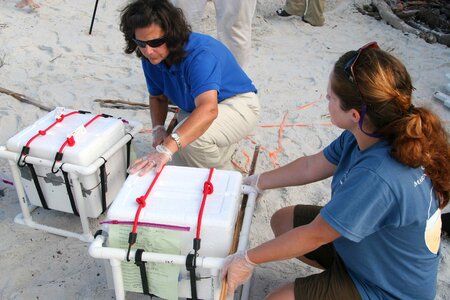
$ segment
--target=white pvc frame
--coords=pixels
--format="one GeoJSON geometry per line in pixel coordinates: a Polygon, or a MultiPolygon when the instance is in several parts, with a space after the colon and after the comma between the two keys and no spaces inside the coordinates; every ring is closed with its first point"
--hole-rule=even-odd
{"type": "MultiPolygon", "coordinates": [[[[20,213],[13,219],[17,223],[26,225],[32,228],[41,230],[58,235],[69,237],[73,237],[85,242],[90,242],[94,240],[93,236],[90,230],[88,219],[85,208],[84,199],[80,182],[79,177],[94,174],[100,167],[104,163],[104,159],[107,160],[111,157],[131,140],[143,127],[142,123],[131,121],[127,123],[133,128],[126,134],[115,144],[104,153],[101,158],[96,159],[93,163],[88,166],[81,166],[73,164],[57,162],[54,167],[61,168],[68,173],[72,182],[75,202],[78,210],[83,232],[78,233],[34,222],[32,218],[32,212],[38,207],[33,205],[29,205],[27,199],[21,180],[21,176],[17,164],[20,154],[7,150],[5,146],[0,146],[0,157],[8,160],[11,170],[22,213],[20,213]]],[[[36,165],[45,166],[51,168],[55,162],[52,161],[28,155],[26,159],[28,163],[36,165]]]]}
{"type": "MultiPolygon", "coordinates": [[[[109,259],[111,264],[116,300],[125,300],[125,293],[122,274],[121,262],[126,260],[127,254],[127,250],[123,249],[108,247],[104,246],[107,238],[105,233],[97,236],[91,244],[89,248],[89,253],[93,258],[109,259]]],[[[244,217],[241,231],[239,235],[239,241],[237,251],[242,251],[247,249],[250,229],[252,218],[255,208],[257,192],[252,186],[242,185],[242,193],[248,195],[247,204],[244,213],[244,217]]],[[[186,256],[170,254],[166,254],[147,252],[143,252],[142,257],[142,261],[148,261],[169,264],[175,264],[185,266],[186,256]]],[[[220,271],[224,262],[224,258],[210,257],[196,257],[196,266],[204,268],[211,269],[211,275],[220,281],[220,271]]],[[[249,299],[250,281],[243,285],[241,295],[238,295],[240,291],[235,293],[237,299],[245,300],[249,299]]],[[[134,261],[136,250],[131,250],[129,254],[129,259],[134,261]]],[[[219,295],[213,300],[219,300],[220,294],[215,291],[214,295],[219,295]]],[[[102,230],[107,233],[107,226],[103,225],[102,230]]],[[[227,300],[234,299],[230,295],[227,300]]],[[[221,289],[221,284],[217,284],[218,288],[221,289]]]]}

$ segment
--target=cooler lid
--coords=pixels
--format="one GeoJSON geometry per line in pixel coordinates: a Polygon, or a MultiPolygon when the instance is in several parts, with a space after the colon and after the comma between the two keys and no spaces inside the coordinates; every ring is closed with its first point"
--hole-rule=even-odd
{"type": "MultiPolygon", "coordinates": [[[[125,133],[125,127],[122,121],[116,118],[109,118],[101,117],[97,118],[86,127],[83,126],[92,120],[97,115],[89,113],[84,114],[73,114],[64,118],[52,127],[43,135],[39,135],[31,142],[29,155],[49,160],[53,160],[55,156],[69,136],[74,136],[74,144],[66,146],[63,150],[63,162],[86,166],[90,164],[123,137],[125,133]]],[[[44,130],[48,128],[61,116],[73,112],[75,110],[59,107],[44,116],[9,139],[6,146],[8,150],[19,153],[32,137],[39,133],[40,130],[44,130]]]]}
{"type": "MultiPolygon", "coordinates": [[[[139,222],[146,222],[159,224],[196,227],[198,215],[203,197],[203,186],[209,175],[209,169],[171,166],[166,166],[163,170],[146,201],[146,205],[140,212],[139,222]]],[[[214,169],[211,181],[215,190],[207,198],[203,213],[202,226],[227,228],[234,224],[241,198],[241,192],[242,176],[239,172],[214,169]]],[[[153,171],[141,177],[135,174],[128,177],[119,193],[108,210],[107,216],[109,220],[126,221],[133,221],[138,207],[136,199],[145,194],[157,172],[153,171]]]]}

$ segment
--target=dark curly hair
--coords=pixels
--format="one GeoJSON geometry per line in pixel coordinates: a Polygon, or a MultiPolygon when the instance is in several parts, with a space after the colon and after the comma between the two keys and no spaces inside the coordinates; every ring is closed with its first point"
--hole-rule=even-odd
{"type": "Polygon", "coordinates": [[[341,100],[341,108],[345,111],[352,109],[360,110],[363,103],[367,106],[367,122],[372,126],[373,130],[381,134],[381,138],[387,140],[391,146],[391,155],[400,162],[410,167],[415,168],[422,166],[432,182],[442,208],[448,204],[450,193],[450,150],[449,137],[440,119],[428,109],[421,107],[413,107],[412,102],[413,87],[410,76],[405,67],[398,59],[383,50],[373,48],[363,51],[353,67],[356,85],[350,81],[345,69],[347,62],[355,55],[355,51],[348,52],[339,58],[334,67],[330,82],[331,88],[341,100]]]}
{"type": "Polygon", "coordinates": [[[183,48],[187,42],[192,31],[190,26],[187,22],[181,9],[175,7],[168,0],[136,0],[125,6],[121,13],[120,29],[124,36],[126,42],[125,53],[129,54],[136,52],[137,57],[142,57],[142,54],[133,40],[136,28],[143,28],[154,24],[160,26],[164,32],[166,37],[166,45],[169,51],[169,54],[165,61],[169,66],[180,62],[187,55],[183,48]]]}

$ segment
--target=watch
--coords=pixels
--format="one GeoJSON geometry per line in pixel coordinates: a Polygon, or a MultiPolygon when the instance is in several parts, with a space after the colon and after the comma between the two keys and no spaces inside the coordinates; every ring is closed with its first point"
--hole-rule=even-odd
{"type": "Polygon", "coordinates": [[[170,136],[176,143],[179,150],[182,148],[181,140],[179,135],[175,132],[174,132],[170,134],[170,136]]]}

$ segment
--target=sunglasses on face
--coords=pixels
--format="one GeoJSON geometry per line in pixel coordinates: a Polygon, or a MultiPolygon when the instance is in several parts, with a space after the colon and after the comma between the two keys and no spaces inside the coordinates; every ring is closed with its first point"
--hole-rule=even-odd
{"type": "Polygon", "coordinates": [[[368,108],[366,103],[365,103],[358,85],[356,79],[354,72],[354,67],[359,58],[364,51],[368,49],[379,49],[377,42],[372,42],[365,45],[359,49],[353,56],[349,58],[344,67],[344,70],[350,82],[351,82],[355,85],[358,92],[360,96],[362,102],[360,112],[360,118],[358,124],[361,131],[365,134],[372,137],[381,137],[381,134],[375,132],[371,133],[367,132],[363,129],[363,121],[368,108]]]}
{"type": "Polygon", "coordinates": [[[134,41],[139,48],[145,48],[146,46],[147,45],[151,47],[152,48],[156,48],[162,45],[166,42],[166,36],[163,36],[163,37],[155,39],[144,41],[133,38],[132,40],[134,41]]]}

